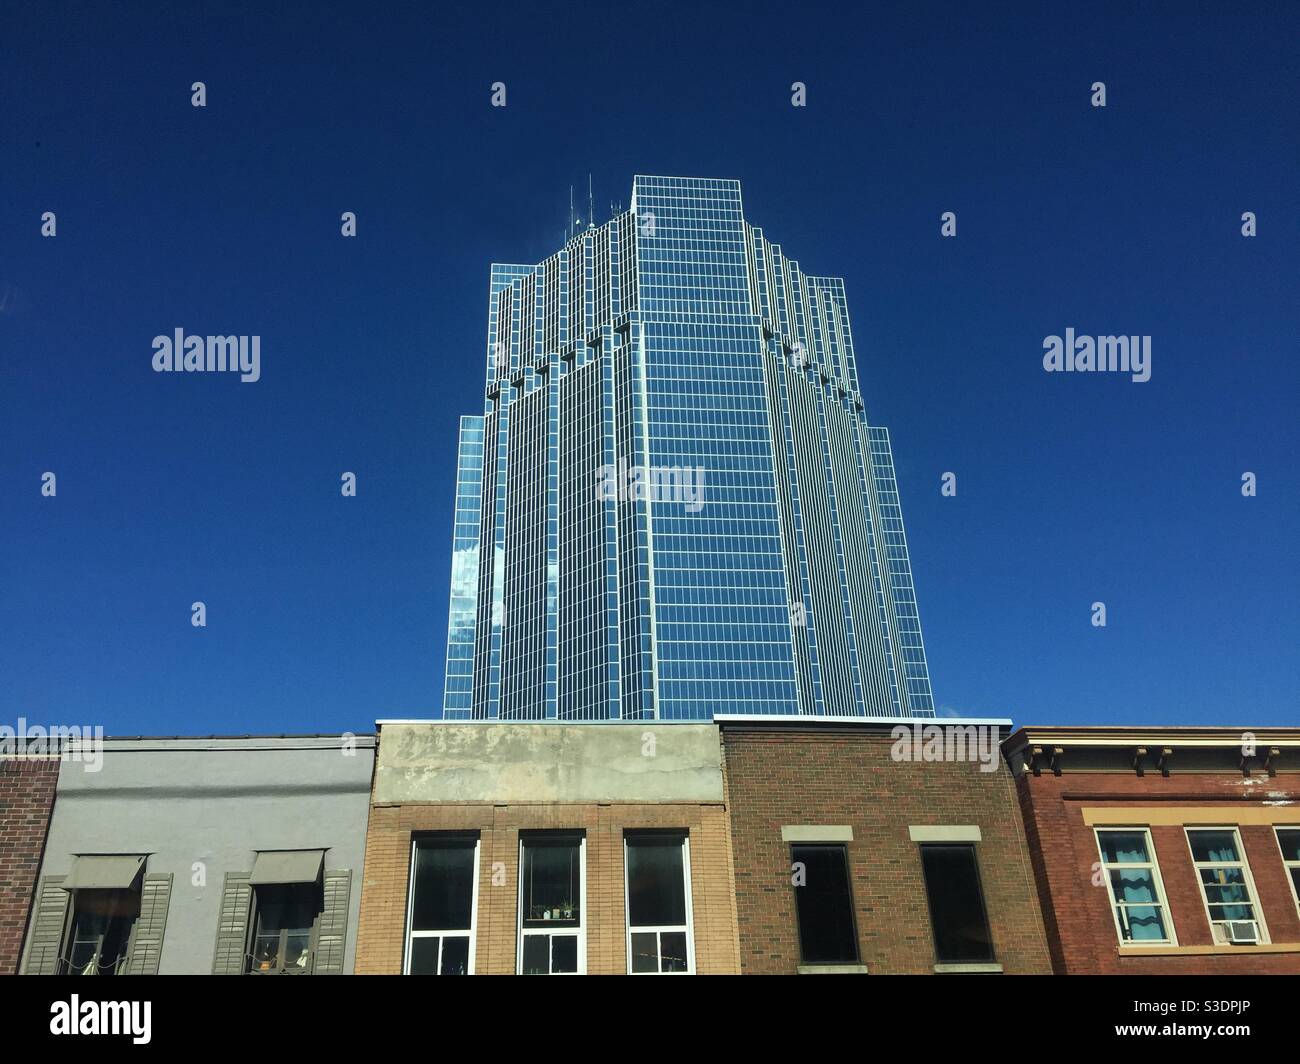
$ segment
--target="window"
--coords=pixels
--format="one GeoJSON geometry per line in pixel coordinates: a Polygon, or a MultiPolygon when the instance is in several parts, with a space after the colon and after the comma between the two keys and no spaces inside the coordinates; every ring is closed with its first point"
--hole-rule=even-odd
{"type": "Polygon", "coordinates": [[[475,922],[478,882],[478,839],[474,837],[424,837],[413,840],[405,970],[409,974],[456,975],[473,974],[475,947],[475,922]]]}
{"type": "Polygon", "coordinates": [[[939,963],[992,963],[994,955],[974,846],[967,843],[921,844],[921,855],[934,939],[936,959],[939,963]]]}
{"type": "Polygon", "coordinates": [[[126,967],[130,935],[140,910],[140,893],[132,889],[90,889],[74,891],[73,916],[67,941],[66,962],[68,973],[80,975],[121,975],[126,967]]]}
{"type": "Polygon", "coordinates": [[[632,974],[693,973],[694,967],[689,879],[689,857],[687,837],[683,834],[664,835],[628,833],[625,837],[626,899],[629,969],[632,974]]]}
{"type": "Polygon", "coordinates": [[[1281,849],[1284,865],[1288,871],[1294,898],[1300,907],[1300,827],[1293,827],[1289,828],[1279,827],[1276,831],[1277,840],[1281,849]]]}
{"type": "Polygon", "coordinates": [[[583,836],[542,834],[520,837],[520,900],[519,973],[527,975],[564,974],[583,974],[585,970],[584,886],[585,842],[583,836]]]}
{"type": "Polygon", "coordinates": [[[1263,922],[1253,901],[1254,894],[1253,883],[1243,855],[1236,828],[1188,828],[1187,835],[1213,934],[1215,943],[1266,941],[1263,922]]]}
{"type": "Polygon", "coordinates": [[[146,855],[76,855],[70,873],[61,886],[71,894],[71,915],[58,953],[60,969],[72,974],[91,975],[118,975],[127,972],[132,935],[141,911],[141,883],[146,855]]]}
{"type": "Polygon", "coordinates": [[[802,961],[807,964],[858,963],[858,952],[849,879],[846,847],[842,845],[794,845],[792,849],[796,907],[802,961]]]}
{"type": "Polygon", "coordinates": [[[1097,830],[1097,835],[1102,867],[1112,904],[1112,910],[1121,943],[1153,943],[1172,942],[1172,929],[1167,919],[1163,890],[1148,831],[1144,828],[1126,828],[1113,830],[1097,830]]]}
{"type": "Polygon", "coordinates": [[[313,970],[319,921],[324,905],[322,871],[325,849],[258,851],[249,880],[253,890],[253,909],[247,971],[252,974],[310,974],[313,970]]]}
{"type": "Polygon", "coordinates": [[[255,915],[250,974],[310,974],[313,951],[313,938],[318,915],[322,908],[319,882],[259,885],[255,887],[255,915]]]}

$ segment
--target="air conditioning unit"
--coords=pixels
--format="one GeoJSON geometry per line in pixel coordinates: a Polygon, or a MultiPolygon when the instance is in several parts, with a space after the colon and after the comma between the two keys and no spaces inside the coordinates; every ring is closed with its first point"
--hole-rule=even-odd
{"type": "Polygon", "coordinates": [[[1256,921],[1226,921],[1222,925],[1225,937],[1231,944],[1259,944],[1259,929],[1256,921]]]}

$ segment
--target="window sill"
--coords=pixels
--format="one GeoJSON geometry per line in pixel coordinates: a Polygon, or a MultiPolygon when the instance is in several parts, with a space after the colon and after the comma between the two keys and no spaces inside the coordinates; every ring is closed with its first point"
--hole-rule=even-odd
{"type": "Polygon", "coordinates": [[[1003,966],[998,963],[990,962],[988,963],[957,963],[935,964],[934,969],[935,974],[1002,974],[1003,966]]]}
{"type": "Polygon", "coordinates": [[[803,975],[824,974],[828,975],[849,974],[868,974],[868,967],[864,964],[813,964],[809,965],[801,964],[796,967],[797,974],[803,975]]]}
{"type": "Polygon", "coordinates": [[[1300,943],[1274,943],[1255,945],[1196,945],[1180,946],[1168,945],[1140,947],[1136,946],[1119,946],[1116,951],[1119,956],[1175,956],[1290,953],[1300,953],[1300,943]]]}

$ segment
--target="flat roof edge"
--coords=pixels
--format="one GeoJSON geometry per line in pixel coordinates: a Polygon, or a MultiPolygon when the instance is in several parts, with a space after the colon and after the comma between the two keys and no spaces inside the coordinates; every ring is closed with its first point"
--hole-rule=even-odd
{"type": "Polygon", "coordinates": [[[488,719],[404,718],[376,719],[375,724],[378,729],[386,725],[426,725],[481,724],[485,725],[552,724],[583,726],[628,725],[717,725],[743,723],[760,723],[790,725],[846,724],[904,726],[980,726],[1012,729],[1013,720],[1005,718],[929,717],[870,717],[834,715],[715,714],[711,720],[688,720],[650,719],[628,720],[615,718],[595,720],[568,720],[548,719],[534,720],[488,719]]]}
{"type": "Polygon", "coordinates": [[[766,723],[791,725],[846,724],[905,726],[993,726],[1010,729],[1013,725],[1013,720],[1005,718],[942,717],[870,717],[839,715],[800,715],[781,716],[762,714],[719,714],[714,717],[715,723],[766,723]]]}

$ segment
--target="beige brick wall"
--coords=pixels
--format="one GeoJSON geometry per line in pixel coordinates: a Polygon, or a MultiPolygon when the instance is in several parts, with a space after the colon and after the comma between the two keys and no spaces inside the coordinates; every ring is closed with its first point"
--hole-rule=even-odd
{"type": "Polygon", "coordinates": [[[411,845],[415,832],[474,831],[481,835],[475,971],[479,974],[511,974],[516,968],[519,832],[540,829],[580,829],[586,833],[587,967],[588,974],[623,974],[627,967],[624,909],[624,830],[647,828],[685,829],[689,835],[696,970],[701,974],[737,974],[740,969],[729,820],[723,804],[435,804],[374,805],[370,817],[359,922],[356,967],[357,974],[389,974],[401,972],[411,845]],[[504,868],[504,882],[493,885],[493,867],[498,861],[504,868]]]}

